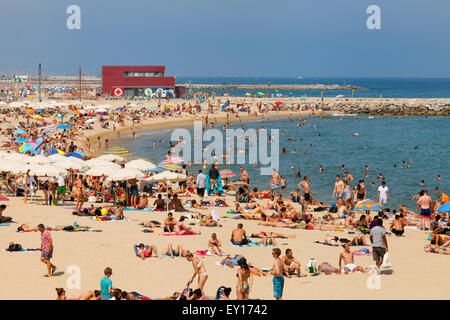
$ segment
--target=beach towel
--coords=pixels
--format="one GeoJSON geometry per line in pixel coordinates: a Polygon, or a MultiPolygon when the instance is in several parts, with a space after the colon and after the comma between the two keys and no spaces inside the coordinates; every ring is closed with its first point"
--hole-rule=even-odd
{"type": "Polygon", "coordinates": [[[130,208],[123,208],[124,211],[130,211],[145,212],[155,212],[155,210],[153,209],[146,209],[148,208],[143,209],[139,209],[132,207],[128,207],[130,208]]]}
{"type": "Polygon", "coordinates": [[[439,254],[449,255],[450,253],[449,248],[430,248],[428,245],[424,247],[424,251],[428,253],[432,253],[439,254]],[[438,250],[440,249],[444,250],[445,253],[439,253],[438,250]]]}
{"type": "Polygon", "coordinates": [[[192,282],[193,281],[188,281],[185,287],[181,293],[181,296],[187,296],[189,293],[189,289],[192,282]]]}
{"type": "Polygon", "coordinates": [[[173,233],[163,233],[160,235],[165,236],[189,236],[198,235],[196,234],[180,234],[177,232],[173,233]]]}
{"type": "MultiPolygon", "coordinates": [[[[236,247],[264,247],[264,244],[261,243],[261,244],[251,241],[248,243],[244,245],[240,245],[234,244],[230,241],[230,245],[232,245],[236,247]]],[[[269,244],[266,246],[273,246],[273,244],[269,244]]]]}
{"type": "Polygon", "coordinates": [[[8,226],[11,224],[7,223],[1,223],[0,226],[8,226]]]}
{"type": "Polygon", "coordinates": [[[9,199],[3,195],[0,194],[0,201],[9,201],[9,199]]]}
{"type": "Polygon", "coordinates": [[[136,292],[130,292],[130,294],[134,295],[137,301],[138,300],[152,300],[151,298],[147,297],[136,292]]]}
{"type": "Polygon", "coordinates": [[[19,251],[10,251],[6,249],[2,250],[5,252],[27,252],[40,251],[40,248],[31,248],[23,249],[23,248],[19,251]]]}
{"type": "Polygon", "coordinates": [[[361,249],[353,252],[354,255],[362,256],[367,255],[367,256],[372,254],[371,250],[364,248],[361,249]]]}
{"type": "MultiPolygon", "coordinates": [[[[450,236],[444,234],[440,234],[440,235],[444,242],[448,242],[446,241],[450,240],[450,236]]],[[[426,239],[429,241],[431,241],[432,235],[433,234],[429,234],[428,238],[426,239]]]]}

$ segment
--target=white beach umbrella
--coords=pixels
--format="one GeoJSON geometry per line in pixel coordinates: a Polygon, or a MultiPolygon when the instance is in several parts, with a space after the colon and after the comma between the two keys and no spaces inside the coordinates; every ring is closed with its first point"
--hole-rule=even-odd
{"type": "Polygon", "coordinates": [[[63,168],[56,165],[34,165],[35,167],[29,172],[32,174],[38,176],[48,177],[49,176],[63,176],[67,175],[67,171],[63,168]]]}
{"type": "Polygon", "coordinates": [[[96,119],[95,118],[91,118],[87,120],[86,119],[85,123],[92,123],[96,121],[96,119]]]}
{"type": "Polygon", "coordinates": [[[113,167],[117,169],[120,169],[120,165],[119,165],[115,163],[100,159],[96,158],[92,159],[85,161],[85,164],[89,166],[91,168],[104,166],[108,166],[113,167]]]}
{"type": "Polygon", "coordinates": [[[141,159],[135,159],[137,160],[133,160],[125,164],[125,167],[128,168],[132,168],[140,170],[150,170],[156,168],[156,165],[151,162],[141,159]]]}
{"type": "Polygon", "coordinates": [[[49,159],[53,162],[55,162],[66,159],[67,157],[64,156],[58,153],[48,156],[48,160],[49,159]]]}
{"type": "Polygon", "coordinates": [[[105,108],[99,108],[94,111],[98,112],[105,112],[109,111],[105,108]]]}
{"type": "Polygon", "coordinates": [[[14,174],[22,174],[27,172],[30,171],[30,172],[32,175],[31,171],[35,169],[40,165],[37,164],[24,164],[20,166],[14,166],[8,171],[14,174]]]}
{"type": "Polygon", "coordinates": [[[47,164],[52,163],[52,159],[49,159],[49,158],[42,155],[35,155],[37,156],[32,156],[28,157],[27,162],[31,164],[47,164]]]}
{"type": "Polygon", "coordinates": [[[99,106],[98,106],[90,105],[92,106],[88,106],[84,107],[84,110],[93,110],[99,108],[99,106]]]}
{"type": "Polygon", "coordinates": [[[180,174],[169,171],[164,171],[160,173],[150,177],[145,180],[149,181],[153,181],[155,182],[164,181],[182,181],[187,180],[187,176],[184,174],[180,174]]]}
{"type": "Polygon", "coordinates": [[[108,161],[110,162],[123,163],[127,162],[126,161],[126,159],[120,156],[115,155],[111,154],[107,154],[99,157],[96,159],[108,161]]]}
{"type": "Polygon", "coordinates": [[[21,107],[25,105],[23,102],[11,102],[9,105],[9,106],[14,108],[19,107],[21,107]]]}
{"type": "Polygon", "coordinates": [[[82,170],[88,168],[88,164],[87,166],[81,159],[82,162],[76,160],[81,160],[71,157],[66,157],[65,159],[59,160],[53,164],[57,165],[55,166],[59,166],[65,169],[82,170]]]}
{"type": "Polygon", "coordinates": [[[28,163],[28,158],[30,157],[24,154],[18,153],[10,153],[10,154],[4,157],[4,159],[10,160],[13,161],[21,161],[27,163],[28,163]]]}
{"type": "Polygon", "coordinates": [[[129,168],[125,168],[116,171],[112,174],[105,180],[110,181],[120,181],[134,179],[140,179],[146,177],[143,173],[136,169],[129,168]]]}
{"type": "Polygon", "coordinates": [[[26,163],[18,160],[14,161],[9,160],[5,159],[0,159],[0,171],[7,172],[9,172],[14,169],[22,167],[26,165],[26,163]]]}
{"type": "Polygon", "coordinates": [[[98,167],[95,167],[90,169],[84,173],[85,175],[92,176],[108,176],[118,171],[118,169],[111,166],[102,166],[98,167]]]}

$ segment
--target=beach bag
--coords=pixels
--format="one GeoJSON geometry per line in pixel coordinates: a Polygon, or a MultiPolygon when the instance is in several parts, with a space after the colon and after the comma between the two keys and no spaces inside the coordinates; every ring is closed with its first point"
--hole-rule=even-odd
{"type": "Polygon", "coordinates": [[[72,226],[66,226],[62,229],[65,231],[73,231],[74,229],[74,227],[72,226]]]}
{"type": "Polygon", "coordinates": [[[384,268],[388,268],[392,267],[390,261],[389,253],[387,252],[384,254],[382,266],[384,268]]]}
{"type": "Polygon", "coordinates": [[[316,262],[315,258],[311,258],[308,263],[308,269],[309,273],[313,274],[317,272],[317,269],[316,262]]]}
{"type": "Polygon", "coordinates": [[[336,205],[333,205],[329,210],[330,213],[337,213],[338,209],[336,205]]]}
{"type": "Polygon", "coordinates": [[[216,210],[212,210],[211,212],[212,220],[217,221],[219,220],[219,215],[217,211],[216,210]]]}

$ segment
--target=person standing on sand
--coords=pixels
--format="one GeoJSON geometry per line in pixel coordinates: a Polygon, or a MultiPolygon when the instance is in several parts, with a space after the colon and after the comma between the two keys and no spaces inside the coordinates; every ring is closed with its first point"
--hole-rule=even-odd
{"type": "Polygon", "coordinates": [[[272,255],[274,259],[274,262],[271,273],[273,277],[273,288],[274,298],[277,300],[282,300],[283,291],[284,287],[284,277],[283,273],[284,269],[284,264],[282,260],[280,259],[281,251],[279,248],[274,248],[272,251],[272,255]]]}
{"type": "Polygon", "coordinates": [[[107,139],[105,139],[105,145],[104,143],[105,151],[108,150],[109,142],[109,140],[107,139]]]}
{"type": "Polygon", "coordinates": [[[281,178],[277,171],[274,169],[272,169],[272,177],[271,179],[270,186],[272,190],[276,190],[277,194],[280,195],[280,184],[281,178]]]}
{"type": "Polygon", "coordinates": [[[112,270],[110,267],[106,267],[104,271],[105,276],[101,279],[100,283],[101,291],[101,296],[100,300],[110,300],[112,299],[115,288],[112,287],[112,282],[110,278],[112,274],[112,270]]]}
{"type": "Polygon", "coordinates": [[[420,224],[420,230],[426,230],[427,227],[429,231],[431,227],[430,217],[431,219],[431,210],[432,200],[430,196],[428,195],[428,191],[424,190],[422,195],[418,198],[417,203],[417,207],[420,212],[421,219],[420,224]]]}
{"type": "Polygon", "coordinates": [[[336,175],[336,181],[334,185],[334,188],[332,196],[333,200],[336,194],[336,199],[341,199],[344,192],[345,186],[343,182],[343,181],[340,180],[340,175],[336,175]]]}
{"type": "Polygon", "coordinates": [[[53,252],[53,245],[52,238],[49,231],[47,230],[43,224],[38,224],[38,228],[41,233],[41,245],[40,249],[41,253],[41,261],[45,264],[47,265],[47,275],[44,276],[47,277],[51,277],[55,271],[56,270],[56,266],[51,263],[50,260],[52,258],[53,252]]]}
{"type": "Polygon", "coordinates": [[[383,258],[386,252],[388,252],[388,245],[386,235],[386,231],[383,226],[383,219],[378,217],[377,222],[377,226],[373,227],[370,231],[370,240],[372,244],[373,259],[376,263],[377,271],[378,275],[380,272],[379,268],[383,262],[383,258]]]}

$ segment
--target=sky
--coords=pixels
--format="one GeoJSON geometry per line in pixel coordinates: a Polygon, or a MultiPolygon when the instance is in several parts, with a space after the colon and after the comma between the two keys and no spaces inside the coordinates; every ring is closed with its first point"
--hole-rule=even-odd
{"type": "Polygon", "coordinates": [[[125,0],[1,0],[0,19],[1,40],[0,49],[0,74],[36,74],[38,63],[42,63],[44,74],[75,75],[80,65],[86,74],[100,76],[102,65],[166,65],[166,74],[178,76],[233,77],[365,77],[450,77],[450,1],[446,0],[224,0],[125,0]],[[81,30],[70,30],[66,27],[67,9],[71,5],[78,5],[81,11],[81,30]],[[366,11],[370,5],[378,5],[381,10],[381,30],[368,30],[366,23],[369,16],[366,11]]]}

